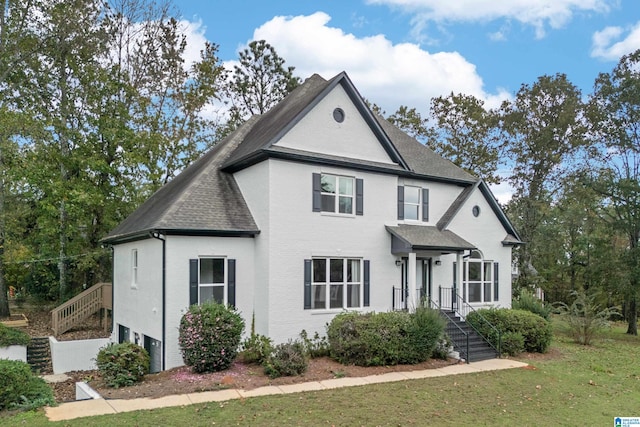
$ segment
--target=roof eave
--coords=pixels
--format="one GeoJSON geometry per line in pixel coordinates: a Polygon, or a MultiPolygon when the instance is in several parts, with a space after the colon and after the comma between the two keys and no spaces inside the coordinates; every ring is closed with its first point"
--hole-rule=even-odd
{"type": "Polygon", "coordinates": [[[225,230],[203,229],[190,229],[168,228],[152,228],[127,234],[112,236],[108,236],[102,239],[101,243],[109,245],[121,244],[151,238],[153,233],[158,233],[164,235],[195,236],[218,237],[254,237],[260,233],[260,230],[225,230]]]}

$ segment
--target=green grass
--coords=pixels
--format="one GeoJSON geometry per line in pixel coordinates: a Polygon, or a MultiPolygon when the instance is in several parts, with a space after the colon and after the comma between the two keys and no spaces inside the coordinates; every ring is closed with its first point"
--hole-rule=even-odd
{"type": "Polygon", "coordinates": [[[294,425],[386,426],[425,425],[534,425],[539,426],[612,425],[615,416],[640,416],[640,365],[637,360],[640,349],[640,338],[625,335],[625,325],[618,325],[589,347],[573,344],[564,334],[556,333],[551,351],[556,357],[525,360],[536,369],[520,369],[417,380],[315,392],[194,405],[188,407],[136,412],[87,418],[59,423],[49,423],[42,410],[0,418],[0,426],[30,425],[108,426],[119,425],[154,426],[159,425],[273,426],[294,425]]]}

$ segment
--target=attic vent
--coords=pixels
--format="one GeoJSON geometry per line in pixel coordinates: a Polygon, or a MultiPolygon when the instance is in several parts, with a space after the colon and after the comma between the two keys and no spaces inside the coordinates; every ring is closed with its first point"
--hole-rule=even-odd
{"type": "Polygon", "coordinates": [[[336,122],[341,123],[344,121],[345,117],[345,112],[340,108],[335,108],[333,111],[333,117],[336,122]]]}

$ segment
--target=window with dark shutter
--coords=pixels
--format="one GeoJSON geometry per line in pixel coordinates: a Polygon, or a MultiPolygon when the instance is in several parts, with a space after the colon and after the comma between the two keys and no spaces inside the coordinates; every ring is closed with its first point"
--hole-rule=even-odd
{"type": "Polygon", "coordinates": [[[228,280],[227,287],[228,287],[227,294],[228,305],[229,305],[235,308],[236,306],[236,259],[229,259],[227,265],[228,263],[228,270],[227,275],[228,273],[227,282],[228,280]]]}
{"type": "Polygon", "coordinates": [[[398,186],[397,199],[398,220],[403,220],[404,218],[404,187],[402,186],[398,186]]]}
{"type": "Polygon", "coordinates": [[[321,174],[313,173],[312,176],[312,208],[313,212],[321,212],[321,174]]]}
{"type": "Polygon", "coordinates": [[[198,304],[198,294],[199,286],[198,277],[199,259],[190,259],[189,262],[189,305],[198,304]]]}
{"type": "Polygon", "coordinates": [[[363,215],[363,179],[356,179],[356,215],[363,215]]]}
{"type": "Polygon", "coordinates": [[[494,278],[494,293],[493,298],[494,296],[494,301],[498,301],[499,299],[499,266],[497,262],[495,262],[494,265],[494,272],[493,270],[494,278]]]}
{"type": "Polygon", "coordinates": [[[426,222],[429,221],[429,189],[422,189],[422,221],[426,222]]]}
{"type": "Polygon", "coordinates": [[[367,307],[370,306],[370,260],[364,260],[363,283],[363,306],[367,307]]]}
{"type": "Polygon", "coordinates": [[[312,262],[309,258],[304,261],[304,309],[311,309],[311,292],[312,291],[311,282],[312,262]]]}

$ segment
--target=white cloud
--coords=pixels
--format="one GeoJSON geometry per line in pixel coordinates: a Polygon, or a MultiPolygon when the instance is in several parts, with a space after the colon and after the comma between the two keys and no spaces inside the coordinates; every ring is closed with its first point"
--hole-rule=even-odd
{"type": "Polygon", "coordinates": [[[192,64],[200,60],[200,52],[204,50],[206,41],[205,33],[206,29],[201,20],[194,22],[186,20],[181,20],[179,23],[179,27],[182,31],[182,32],[186,37],[187,42],[184,53],[185,65],[189,69],[192,64]]]}
{"type": "Polygon", "coordinates": [[[544,37],[547,25],[554,29],[561,28],[569,22],[575,12],[596,12],[600,13],[608,11],[611,3],[615,4],[616,0],[451,0],[447,1],[437,0],[367,0],[371,4],[386,5],[415,15],[411,22],[416,29],[426,28],[426,22],[432,21],[439,22],[485,22],[503,18],[515,20],[527,25],[534,27],[537,39],[544,37]]]}
{"type": "Polygon", "coordinates": [[[264,39],[274,46],[279,55],[286,59],[288,65],[296,66],[296,75],[305,78],[316,72],[327,79],[345,70],[362,95],[382,108],[389,114],[394,113],[401,104],[417,108],[425,118],[427,114],[431,97],[446,95],[451,92],[469,94],[484,100],[488,107],[494,107],[509,96],[505,90],[492,95],[483,91],[483,82],[474,65],[457,52],[439,52],[431,53],[422,49],[418,45],[409,43],[394,44],[383,35],[359,38],[340,29],[329,26],[330,16],[320,11],[309,16],[275,17],[254,31],[253,40],[264,39]]]}
{"type": "Polygon", "coordinates": [[[595,33],[592,37],[592,46],[591,55],[592,57],[610,61],[616,61],[622,56],[640,48],[640,21],[631,27],[626,29],[619,27],[607,27],[602,30],[595,33]]]}

